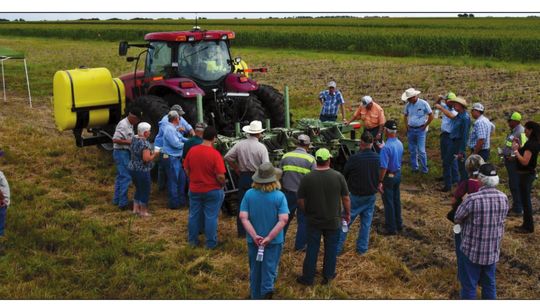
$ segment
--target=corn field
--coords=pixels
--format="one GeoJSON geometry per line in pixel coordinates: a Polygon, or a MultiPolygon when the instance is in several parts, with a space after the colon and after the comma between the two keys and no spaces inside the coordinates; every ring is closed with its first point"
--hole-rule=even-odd
{"type": "MultiPolygon", "coordinates": [[[[236,38],[233,43],[237,46],[250,47],[281,48],[359,52],[373,55],[394,56],[455,56],[476,57],[508,61],[529,62],[540,60],[540,18],[478,18],[474,19],[448,18],[382,18],[378,19],[346,18],[308,18],[304,19],[246,19],[224,20],[200,20],[199,25],[205,29],[222,29],[236,31],[236,38]]],[[[76,21],[64,22],[8,22],[0,23],[0,35],[7,36],[52,37],[77,40],[130,41],[141,41],[147,32],[189,30],[194,23],[192,20],[181,20],[163,19],[161,20],[76,21]]]]}

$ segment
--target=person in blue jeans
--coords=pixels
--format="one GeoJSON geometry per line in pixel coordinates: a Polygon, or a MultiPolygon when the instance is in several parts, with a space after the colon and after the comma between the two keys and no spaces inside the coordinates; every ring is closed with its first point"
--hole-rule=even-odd
{"type": "Polygon", "coordinates": [[[416,90],[413,88],[409,88],[402,94],[401,99],[407,103],[403,111],[405,124],[407,132],[409,153],[410,153],[410,162],[412,172],[419,172],[419,166],[418,161],[420,161],[422,168],[422,173],[427,173],[428,171],[427,157],[425,144],[426,142],[427,128],[433,119],[433,114],[428,102],[418,97],[421,92],[416,90]]]}
{"type": "MultiPolygon", "coordinates": [[[[349,224],[349,228],[358,216],[360,218],[360,228],[356,244],[356,252],[363,255],[368,250],[369,236],[371,225],[375,204],[379,174],[380,163],[378,154],[372,150],[374,138],[370,132],[364,132],[361,137],[360,142],[360,152],[351,156],[345,165],[343,173],[347,181],[347,184],[350,191],[351,207],[351,220],[349,224]]],[[[338,246],[338,254],[343,253],[343,248],[348,232],[341,231],[338,246]]]]}
{"type": "Polygon", "coordinates": [[[303,210],[307,221],[307,242],[306,253],[303,265],[302,275],[297,278],[298,283],[304,285],[312,285],[314,281],[318,256],[322,237],[324,242],[323,277],[321,284],[328,284],[336,275],[337,248],[339,239],[339,229],[344,221],[346,226],[351,220],[349,191],[346,180],[342,174],[330,168],[331,153],[325,148],[320,148],[315,154],[317,165],[316,169],[309,173],[302,179],[297,193],[299,208],[303,210]]]}
{"type": "Polygon", "coordinates": [[[454,101],[457,97],[453,92],[449,92],[446,96],[440,96],[433,107],[442,112],[441,122],[440,147],[442,164],[444,187],[439,190],[443,192],[449,192],[453,184],[457,184],[460,179],[458,168],[458,161],[452,154],[452,140],[450,137],[452,130],[452,123],[458,113],[453,106],[454,101]]]}
{"type": "MultiPolygon", "coordinates": [[[[3,172],[1,170],[0,173],[0,239],[1,241],[4,235],[4,232],[6,217],[8,207],[10,204],[10,189],[9,184],[3,172]]],[[[0,246],[1,248],[1,243],[0,246]]]]}
{"type": "Polygon", "coordinates": [[[154,153],[151,148],[150,144],[147,139],[150,135],[151,125],[145,121],[138,124],[138,135],[133,138],[130,148],[131,152],[131,159],[128,165],[132,178],[136,188],[133,207],[133,213],[142,217],[146,217],[150,216],[148,209],[149,195],[150,197],[151,182],[150,171],[153,166],[153,161],[159,154],[159,152],[154,153]]]}
{"type": "Polygon", "coordinates": [[[112,139],[113,143],[113,158],[115,162],[117,171],[114,193],[113,204],[118,206],[122,210],[128,210],[128,189],[131,182],[131,176],[128,167],[130,159],[130,147],[132,139],[134,135],[134,127],[140,120],[142,116],[142,113],[140,109],[136,107],[132,107],[129,111],[128,116],[121,120],[117,125],[112,139]]]}
{"type": "Polygon", "coordinates": [[[184,143],[188,140],[177,130],[180,125],[180,115],[175,111],[170,111],[168,115],[168,123],[162,125],[160,132],[163,131],[163,147],[161,151],[163,155],[164,162],[167,166],[168,202],[168,207],[171,209],[177,209],[186,206],[186,198],[184,190],[186,183],[186,176],[182,164],[182,155],[184,143]]]}
{"type": "Polygon", "coordinates": [[[252,299],[271,299],[272,297],[284,240],[283,230],[288,220],[289,209],[284,195],[280,190],[279,175],[281,175],[281,170],[274,168],[270,162],[262,163],[253,176],[253,187],[247,191],[242,200],[240,208],[240,219],[247,233],[248,252],[250,271],[250,294],[252,299]],[[262,253],[262,257],[257,256],[262,253]]]}
{"type": "Polygon", "coordinates": [[[401,167],[403,152],[403,146],[397,137],[397,124],[394,120],[390,120],[385,123],[385,132],[387,140],[385,146],[381,149],[380,158],[380,169],[378,189],[381,194],[384,206],[385,222],[385,230],[383,234],[390,235],[394,235],[403,229],[401,213],[400,187],[401,177],[401,167]]]}
{"type": "Polygon", "coordinates": [[[203,142],[191,148],[184,161],[185,171],[189,178],[189,196],[190,200],[188,224],[188,242],[194,246],[198,246],[198,241],[199,231],[204,229],[206,240],[206,247],[212,249],[216,247],[218,243],[217,239],[218,219],[219,213],[224,197],[225,172],[226,172],[224,161],[220,153],[214,148],[214,144],[217,138],[217,132],[214,127],[210,126],[205,128],[202,136],[203,142]]]}

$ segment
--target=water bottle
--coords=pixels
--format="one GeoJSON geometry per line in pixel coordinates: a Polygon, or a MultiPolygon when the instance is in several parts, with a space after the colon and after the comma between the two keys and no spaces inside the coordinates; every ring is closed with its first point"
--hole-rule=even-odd
{"type": "Polygon", "coordinates": [[[344,233],[347,233],[348,231],[348,224],[346,220],[342,220],[342,226],[341,228],[344,233]]]}
{"type": "Polygon", "coordinates": [[[453,232],[456,234],[460,234],[462,229],[461,228],[460,224],[457,224],[453,226],[453,232]]]}
{"type": "Polygon", "coordinates": [[[264,245],[263,247],[262,245],[258,247],[258,253],[257,251],[256,261],[261,262],[263,261],[264,251],[264,245]]]}
{"type": "Polygon", "coordinates": [[[434,112],[434,118],[438,118],[440,114],[440,110],[438,109],[437,108],[434,112]]]}

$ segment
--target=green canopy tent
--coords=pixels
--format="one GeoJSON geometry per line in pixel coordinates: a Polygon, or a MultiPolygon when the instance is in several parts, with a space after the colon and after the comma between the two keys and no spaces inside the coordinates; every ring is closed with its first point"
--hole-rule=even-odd
{"type": "Polygon", "coordinates": [[[30,107],[32,107],[32,102],[29,81],[28,72],[26,60],[24,53],[1,47],[0,48],[0,59],[2,75],[3,94],[4,102],[7,102],[6,96],[6,92],[4,72],[4,61],[11,60],[23,60],[24,64],[25,73],[28,92],[29,102],[30,107]]]}

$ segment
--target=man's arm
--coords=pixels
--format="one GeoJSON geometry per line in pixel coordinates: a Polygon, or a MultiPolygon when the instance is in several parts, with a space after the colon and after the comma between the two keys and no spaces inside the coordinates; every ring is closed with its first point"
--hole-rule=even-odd
{"type": "Polygon", "coordinates": [[[469,197],[467,197],[463,202],[463,203],[459,205],[456,212],[454,217],[454,221],[456,224],[460,224],[464,222],[464,221],[468,216],[470,212],[470,208],[469,197]]]}
{"type": "Polygon", "coordinates": [[[409,128],[408,123],[408,115],[406,114],[404,114],[403,119],[406,131],[408,132],[409,128]]]}
{"type": "Polygon", "coordinates": [[[346,220],[347,223],[350,223],[351,217],[351,206],[350,199],[349,195],[345,195],[347,196],[342,196],[342,203],[344,208],[344,212],[343,219],[346,220]]]}
{"type": "Polygon", "coordinates": [[[476,145],[475,145],[473,150],[473,154],[478,154],[481,149],[482,151],[482,147],[483,145],[485,140],[482,138],[481,138],[477,140],[476,145]]]}
{"type": "Polygon", "coordinates": [[[427,125],[428,127],[429,125],[432,121],[434,117],[433,113],[431,113],[428,115],[428,119],[427,121],[424,125],[422,129],[426,129],[427,125]]]}
{"type": "Polygon", "coordinates": [[[342,115],[342,119],[345,121],[346,121],[345,110],[343,102],[342,104],[341,102],[340,107],[342,115]]]}
{"type": "Polygon", "coordinates": [[[451,119],[454,119],[456,116],[457,115],[453,113],[444,107],[440,104],[435,104],[435,108],[439,109],[445,116],[451,119]]]}
{"type": "Polygon", "coordinates": [[[297,200],[298,208],[304,212],[305,212],[305,200],[303,199],[299,199],[297,200]]]}
{"type": "Polygon", "coordinates": [[[221,185],[225,185],[226,179],[224,174],[218,174],[216,175],[216,179],[221,185]]]}
{"type": "Polygon", "coordinates": [[[257,246],[261,245],[261,241],[263,240],[263,237],[259,236],[257,233],[249,220],[248,216],[249,216],[248,212],[242,211],[239,212],[239,217],[246,231],[252,238],[257,246]]]}

